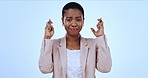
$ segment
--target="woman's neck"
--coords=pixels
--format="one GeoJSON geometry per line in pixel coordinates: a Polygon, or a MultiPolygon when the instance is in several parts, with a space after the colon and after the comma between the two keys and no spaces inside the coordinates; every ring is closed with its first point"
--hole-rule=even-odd
{"type": "Polygon", "coordinates": [[[80,49],[80,35],[74,36],[72,36],[66,35],[66,46],[67,48],[72,50],[76,50],[80,49]]]}

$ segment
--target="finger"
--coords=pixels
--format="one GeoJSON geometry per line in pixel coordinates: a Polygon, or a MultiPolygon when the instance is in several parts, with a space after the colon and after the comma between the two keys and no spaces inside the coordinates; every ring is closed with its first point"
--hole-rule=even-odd
{"type": "Polygon", "coordinates": [[[50,18],[48,22],[50,24],[52,24],[52,22],[50,18]]]}
{"type": "Polygon", "coordinates": [[[53,23],[49,18],[49,20],[46,24],[46,26],[52,26],[52,22],[53,23]]]}
{"type": "Polygon", "coordinates": [[[96,27],[99,29],[103,29],[104,28],[103,24],[100,24],[96,27]]]}
{"type": "Polygon", "coordinates": [[[99,21],[97,25],[97,28],[102,28],[103,26],[103,22],[101,17],[100,19],[96,19],[99,21]]]}
{"type": "Polygon", "coordinates": [[[54,31],[54,27],[52,25],[50,28],[50,31],[54,31]]]}
{"type": "Polygon", "coordinates": [[[45,30],[46,29],[50,30],[51,26],[47,23],[46,24],[45,30]]]}
{"type": "Polygon", "coordinates": [[[45,30],[50,32],[55,30],[54,29],[53,27],[46,26],[48,27],[45,27],[45,30]]]}
{"type": "Polygon", "coordinates": [[[54,33],[54,31],[51,31],[50,34],[53,35],[54,33]]]}
{"type": "Polygon", "coordinates": [[[102,19],[102,18],[96,20],[100,21],[98,22],[103,22],[102,19]]]}
{"type": "Polygon", "coordinates": [[[45,30],[51,30],[51,26],[46,25],[45,30]]]}
{"type": "Polygon", "coordinates": [[[50,27],[50,25],[47,21],[46,23],[46,27],[50,27]]]}
{"type": "Polygon", "coordinates": [[[46,25],[46,27],[54,27],[52,25],[47,22],[46,25]]]}
{"type": "Polygon", "coordinates": [[[103,22],[101,17],[99,21],[99,22],[103,22]]]}
{"type": "Polygon", "coordinates": [[[100,23],[100,19],[96,19],[98,20],[97,27],[98,27],[100,23]]]}
{"type": "Polygon", "coordinates": [[[46,28],[49,30],[47,31],[51,31],[51,27],[46,28]]]}
{"type": "Polygon", "coordinates": [[[50,39],[52,37],[48,36],[47,35],[47,39],[50,39]]]}
{"type": "Polygon", "coordinates": [[[47,24],[45,28],[45,30],[49,31],[49,32],[54,30],[54,27],[51,25],[47,24]]]}

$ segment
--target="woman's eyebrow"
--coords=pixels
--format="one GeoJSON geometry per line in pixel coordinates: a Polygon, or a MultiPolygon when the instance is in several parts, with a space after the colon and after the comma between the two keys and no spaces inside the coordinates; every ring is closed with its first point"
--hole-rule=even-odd
{"type": "MultiPolygon", "coordinates": [[[[74,18],[72,16],[68,16],[65,18],[74,18]]],[[[76,16],[78,17],[74,17],[77,18],[82,18],[82,16],[76,16]]]]}
{"type": "Polygon", "coordinates": [[[69,17],[65,17],[68,18],[73,18],[71,16],[67,16],[69,17]]]}
{"type": "Polygon", "coordinates": [[[82,18],[82,16],[77,16],[79,17],[75,17],[78,18],[82,18]]]}

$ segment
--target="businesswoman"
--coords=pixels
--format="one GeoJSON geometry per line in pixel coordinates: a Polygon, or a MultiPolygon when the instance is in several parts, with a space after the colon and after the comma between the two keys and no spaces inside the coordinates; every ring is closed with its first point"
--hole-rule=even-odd
{"type": "Polygon", "coordinates": [[[51,39],[54,34],[54,28],[52,24],[52,21],[50,20],[46,23],[44,39],[41,48],[41,52],[39,60],[39,68],[42,73],[44,73],[44,74],[53,72],[53,78],[95,78],[95,69],[99,70],[101,72],[106,73],[110,71],[111,69],[112,64],[110,52],[109,48],[107,44],[106,37],[104,33],[104,30],[102,18],[98,19],[97,28],[99,28],[95,31],[92,27],[91,29],[93,33],[96,37],[95,39],[91,38],[83,38],[81,34],[80,36],[80,32],[83,27],[84,23],[84,11],[81,5],[75,2],[69,2],[63,7],[62,12],[62,19],[61,19],[66,32],[65,36],[63,38],[55,39],[51,39]]]}

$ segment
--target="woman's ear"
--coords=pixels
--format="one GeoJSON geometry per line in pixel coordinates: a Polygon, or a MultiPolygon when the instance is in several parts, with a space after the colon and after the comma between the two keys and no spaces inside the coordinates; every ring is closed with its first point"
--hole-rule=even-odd
{"type": "Polygon", "coordinates": [[[85,18],[83,18],[83,25],[81,26],[84,26],[84,22],[85,18]]]}
{"type": "Polygon", "coordinates": [[[64,18],[61,18],[62,24],[63,27],[64,25],[64,18]]]}

